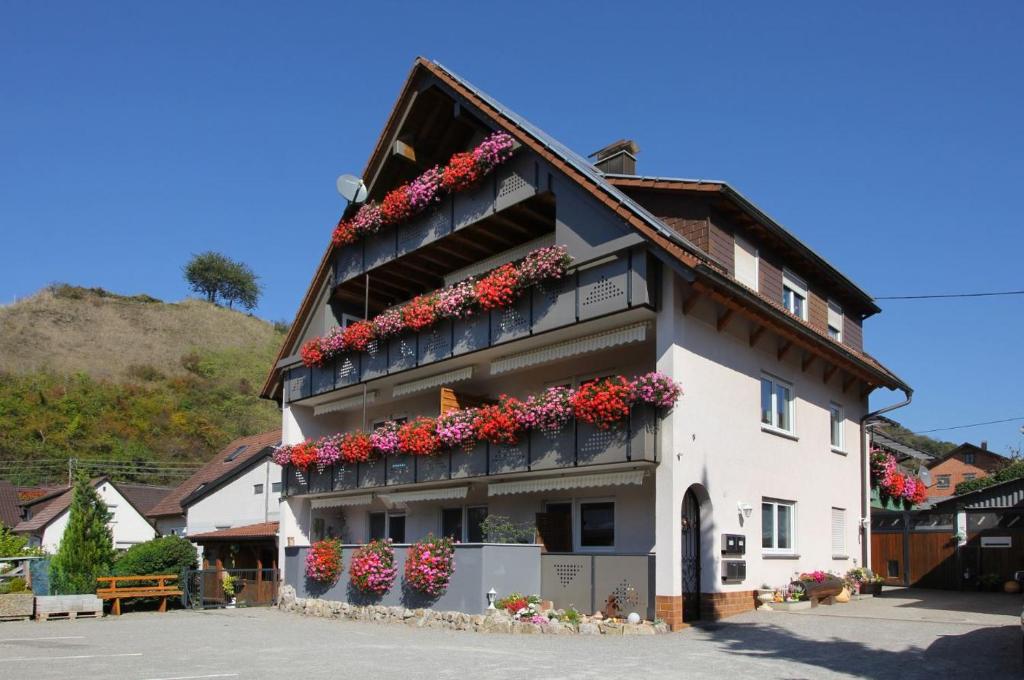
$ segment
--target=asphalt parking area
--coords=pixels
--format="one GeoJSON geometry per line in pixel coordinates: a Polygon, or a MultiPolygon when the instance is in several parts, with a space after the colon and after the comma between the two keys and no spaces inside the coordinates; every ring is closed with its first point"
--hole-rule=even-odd
{"type": "Polygon", "coordinates": [[[390,678],[611,678],[653,674],[657,677],[716,678],[944,678],[971,674],[991,679],[1024,677],[1019,619],[1005,612],[1020,604],[1020,597],[972,605],[970,601],[952,602],[982,611],[948,609],[952,604],[902,597],[826,607],[799,613],[748,613],[728,620],[670,635],[650,637],[575,637],[488,635],[310,618],[264,609],[129,614],[97,620],[0,623],[0,676],[8,680],[43,680],[76,676],[128,680],[203,680],[217,678],[328,678],[351,677],[390,678]]]}

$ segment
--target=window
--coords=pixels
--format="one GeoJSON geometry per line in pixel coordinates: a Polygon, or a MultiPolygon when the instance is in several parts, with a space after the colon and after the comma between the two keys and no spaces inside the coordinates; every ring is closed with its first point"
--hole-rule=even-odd
{"type": "Polygon", "coordinates": [[[488,517],[488,508],[485,506],[477,506],[466,508],[466,540],[470,543],[482,543],[484,539],[482,524],[488,517]]]}
{"type": "Polygon", "coordinates": [[[282,490],[282,482],[273,482],[271,485],[271,493],[280,493],[282,490]]]}
{"type": "Polygon", "coordinates": [[[831,512],[832,552],[833,558],[847,558],[846,539],[846,513],[845,509],[833,507],[831,512]]]}
{"type": "Polygon", "coordinates": [[[944,474],[942,475],[937,475],[936,480],[936,487],[940,489],[949,489],[951,481],[951,476],[948,474],[944,474]]]}
{"type": "Polygon", "coordinates": [[[406,518],[404,514],[393,514],[388,516],[388,537],[394,543],[405,543],[405,520],[406,518]]]}
{"type": "Polygon", "coordinates": [[[887,560],[887,578],[899,578],[899,560],[887,560]]]}
{"type": "Polygon", "coordinates": [[[319,541],[325,539],[325,523],[324,518],[318,518],[313,519],[312,527],[313,541],[319,541]]]}
{"type": "Polygon", "coordinates": [[[442,509],[441,522],[441,533],[443,537],[447,537],[457,541],[463,541],[463,509],[461,508],[448,508],[442,509]]]}
{"type": "Polygon", "coordinates": [[[238,447],[229,454],[224,460],[224,462],[230,462],[234,460],[242,453],[247,449],[247,445],[243,445],[238,447]]]}
{"type": "Polygon", "coordinates": [[[972,465],[975,463],[975,454],[972,452],[968,452],[963,454],[963,461],[965,464],[972,465]]]}
{"type": "Polygon", "coordinates": [[[259,495],[263,494],[264,490],[264,484],[260,483],[253,485],[254,495],[259,495]]]}
{"type": "Polygon", "coordinates": [[[791,502],[771,500],[764,500],[762,504],[762,549],[765,554],[794,554],[793,538],[794,534],[795,504],[791,502]]]}
{"type": "Polygon", "coordinates": [[[843,407],[833,402],[830,405],[830,443],[833,450],[842,451],[844,448],[843,426],[845,420],[843,407]]]}
{"type": "Polygon", "coordinates": [[[764,427],[792,433],[795,429],[793,419],[794,411],[792,391],[792,386],[772,376],[764,375],[761,380],[761,422],[764,427]]]}
{"type": "Polygon", "coordinates": [[[383,540],[386,536],[386,517],[385,513],[379,512],[374,512],[369,514],[369,540],[383,540]]]}
{"type": "Polygon", "coordinates": [[[734,264],[735,280],[754,290],[758,290],[758,251],[754,246],[739,236],[735,236],[734,255],[734,264]]]}
{"type": "Polygon", "coordinates": [[[804,320],[807,320],[807,301],[808,295],[806,283],[801,279],[785,269],[783,275],[783,305],[789,312],[804,320]]]}
{"type": "Polygon", "coordinates": [[[838,342],[842,342],[844,316],[842,308],[836,303],[830,300],[828,303],[828,333],[829,337],[838,342]]]}
{"type": "Polygon", "coordinates": [[[488,515],[488,509],[486,505],[461,508],[447,508],[442,510],[442,535],[452,538],[457,541],[472,543],[484,543],[482,524],[488,515]]]}
{"type": "Polygon", "coordinates": [[[601,501],[599,502],[580,502],[579,507],[579,543],[581,548],[613,548],[615,544],[615,503],[611,501],[601,501]]]}
{"type": "Polygon", "coordinates": [[[962,478],[966,481],[972,480],[976,478],[976,473],[965,473],[962,478]]]}

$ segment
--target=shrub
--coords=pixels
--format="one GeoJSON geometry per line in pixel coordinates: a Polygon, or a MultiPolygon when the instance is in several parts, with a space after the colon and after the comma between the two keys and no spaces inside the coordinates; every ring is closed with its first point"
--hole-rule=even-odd
{"type": "Polygon", "coordinates": [[[491,514],[481,524],[481,529],[485,542],[505,544],[525,544],[534,542],[535,527],[527,522],[521,523],[516,523],[506,516],[491,514]]]}
{"type": "Polygon", "coordinates": [[[5,582],[0,582],[0,594],[15,594],[32,592],[28,588],[24,578],[17,577],[5,582]]]}
{"type": "Polygon", "coordinates": [[[135,545],[120,555],[114,564],[113,574],[119,576],[168,574],[166,575],[179,575],[183,570],[197,568],[197,551],[188,540],[178,536],[165,536],[135,545]]]}

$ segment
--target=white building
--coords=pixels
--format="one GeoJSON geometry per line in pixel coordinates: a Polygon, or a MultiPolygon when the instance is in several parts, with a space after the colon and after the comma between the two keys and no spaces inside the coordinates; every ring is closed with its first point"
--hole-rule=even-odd
{"type": "Polygon", "coordinates": [[[822,569],[840,572],[868,562],[868,481],[863,420],[869,413],[868,395],[880,387],[911,393],[907,385],[864,351],[862,321],[880,310],[868,294],[725,183],[636,176],[636,146],[627,141],[606,147],[591,164],[437,63],[418,59],[364,174],[372,200],[380,201],[387,192],[496,131],[506,131],[518,144],[515,156],[472,189],[447,196],[434,211],[343,247],[328,247],[262,394],[281,403],[285,444],[371,427],[380,421],[443,413],[447,400],[463,403],[507,394],[522,398],[553,385],[578,385],[596,377],[661,371],[681,382],[686,393],[668,415],[639,410],[619,430],[605,433],[575,422],[553,438],[529,435],[514,446],[485,445],[428,459],[394,455],[364,463],[286,471],[280,542],[286,581],[301,588],[301,556],[313,540],[334,534],[353,544],[387,536],[402,544],[432,532],[478,543],[480,519],[497,513],[534,526],[547,549],[539,566],[544,597],[600,605],[607,595],[638,597],[638,605],[676,626],[684,619],[725,616],[754,607],[754,589],[786,584],[794,572],[822,569]],[[298,349],[308,340],[369,314],[520,258],[535,247],[565,245],[575,264],[566,279],[524,295],[514,306],[402,336],[313,368],[302,364],[298,349]],[[399,140],[418,140],[412,154],[393,151],[399,140]]]}
{"type": "MultiPolygon", "coordinates": [[[[126,484],[116,484],[105,477],[93,479],[92,484],[107,507],[110,518],[108,524],[111,531],[115,549],[124,550],[136,544],[150,540],[156,536],[155,528],[146,520],[145,513],[169,492],[168,488],[126,484]]],[[[28,534],[31,545],[42,547],[51,553],[56,552],[70,518],[69,510],[74,489],[65,487],[22,504],[23,519],[14,529],[15,533],[28,534]]]]}

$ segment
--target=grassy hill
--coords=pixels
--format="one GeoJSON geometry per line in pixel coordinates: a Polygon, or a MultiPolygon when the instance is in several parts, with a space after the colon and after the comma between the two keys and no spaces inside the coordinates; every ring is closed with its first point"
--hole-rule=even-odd
{"type": "Polygon", "coordinates": [[[257,318],[197,300],[168,304],[145,295],[121,296],[103,290],[56,285],[15,304],[0,307],[0,476],[22,484],[65,480],[68,456],[77,458],[95,472],[107,471],[117,478],[171,484],[233,438],[279,426],[280,415],[274,404],[258,398],[257,393],[283,339],[285,329],[257,318]]]}

